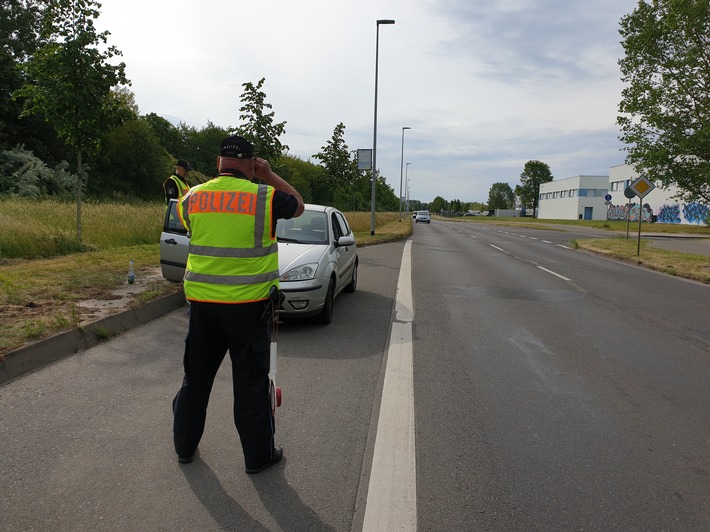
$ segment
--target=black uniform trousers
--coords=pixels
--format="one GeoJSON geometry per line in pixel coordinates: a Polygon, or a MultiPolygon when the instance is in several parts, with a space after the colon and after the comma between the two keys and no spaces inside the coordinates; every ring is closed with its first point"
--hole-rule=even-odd
{"type": "Polygon", "coordinates": [[[270,334],[270,325],[262,320],[263,302],[236,304],[226,304],[199,302],[190,302],[189,327],[184,356],[184,377],[182,386],[173,400],[174,423],[173,428],[175,450],[179,456],[192,456],[196,450],[204,430],[209,399],[214,379],[227,351],[229,351],[232,364],[234,404],[234,422],[240,438],[247,468],[256,468],[271,460],[274,446],[274,420],[270,405],[268,385],[270,334]]]}

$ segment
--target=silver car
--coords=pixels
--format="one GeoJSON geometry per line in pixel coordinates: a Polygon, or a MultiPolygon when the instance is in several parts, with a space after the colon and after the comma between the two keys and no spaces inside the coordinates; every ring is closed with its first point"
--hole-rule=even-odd
{"type": "MultiPolygon", "coordinates": [[[[332,207],[306,204],[304,213],[300,217],[288,220],[278,220],[276,231],[279,247],[280,286],[285,298],[280,316],[285,318],[315,316],[319,322],[326,324],[332,320],[334,298],[343,291],[355,292],[357,283],[358,258],[354,235],[343,213],[332,207]]],[[[189,239],[177,216],[175,200],[171,200],[165,219],[160,243],[161,267],[163,276],[170,281],[182,282],[188,253],[189,239]]]]}
{"type": "Polygon", "coordinates": [[[430,223],[431,221],[430,215],[429,211],[417,211],[416,215],[415,216],[415,223],[420,223],[418,222],[426,223],[430,223]]]}

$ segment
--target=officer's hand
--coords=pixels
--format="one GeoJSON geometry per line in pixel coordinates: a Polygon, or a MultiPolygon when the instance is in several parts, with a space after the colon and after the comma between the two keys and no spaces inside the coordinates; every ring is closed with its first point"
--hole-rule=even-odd
{"type": "Polygon", "coordinates": [[[264,159],[259,157],[255,157],[254,161],[255,167],[255,176],[260,179],[268,183],[269,179],[273,173],[273,172],[268,161],[264,159]]]}

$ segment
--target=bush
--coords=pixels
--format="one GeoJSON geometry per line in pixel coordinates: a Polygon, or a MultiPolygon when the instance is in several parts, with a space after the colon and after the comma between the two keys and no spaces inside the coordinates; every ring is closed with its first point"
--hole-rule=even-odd
{"type": "Polygon", "coordinates": [[[37,199],[48,195],[67,198],[75,195],[77,177],[68,172],[69,165],[65,160],[52,169],[30,151],[19,145],[16,149],[0,151],[0,194],[37,199]]]}

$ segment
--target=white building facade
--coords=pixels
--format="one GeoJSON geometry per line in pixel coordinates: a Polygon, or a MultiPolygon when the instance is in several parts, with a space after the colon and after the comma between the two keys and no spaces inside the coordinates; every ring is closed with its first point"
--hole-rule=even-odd
{"type": "Polygon", "coordinates": [[[607,220],[607,206],[605,202],[605,197],[608,193],[609,181],[609,176],[587,176],[582,175],[561,180],[541,184],[538,199],[538,210],[537,217],[543,219],[584,220],[607,220]]]}
{"type": "Polygon", "coordinates": [[[631,165],[622,164],[610,168],[609,185],[610,193],[612,197],[609,207],[607,220],[627,220],[627,211],[631,221],[638,221],[639,210],[644,221],[652,221],[658,223],[683,224],[697,224],[704,225],[710,214],[710,206],[699,202],[684,202],[673,198],[678,192],[677,187],[661,188],[657,182],[656,187],[643,198],[639,209],[639,200],[637,196],[629,200],[624,195],[624,189],[640,176],[631,165]]]}
{"type": "Polygon", "coordinates": [[[638,221],[640,215],[644,221],[661,223],[686,224],[705,224],[710,214],[710,206],[699,202],[682,202],[672,198],[679,191],[674,187],[664,189],[658,185],[639,202],[638,196],[628,200],[623,192],[639,175],[631,165],[622,164],[610,168],[609,176],[578,176],[542,184],[538,199],[538,218],[545,219],[590,220],[625,220],[638,221]]]}

